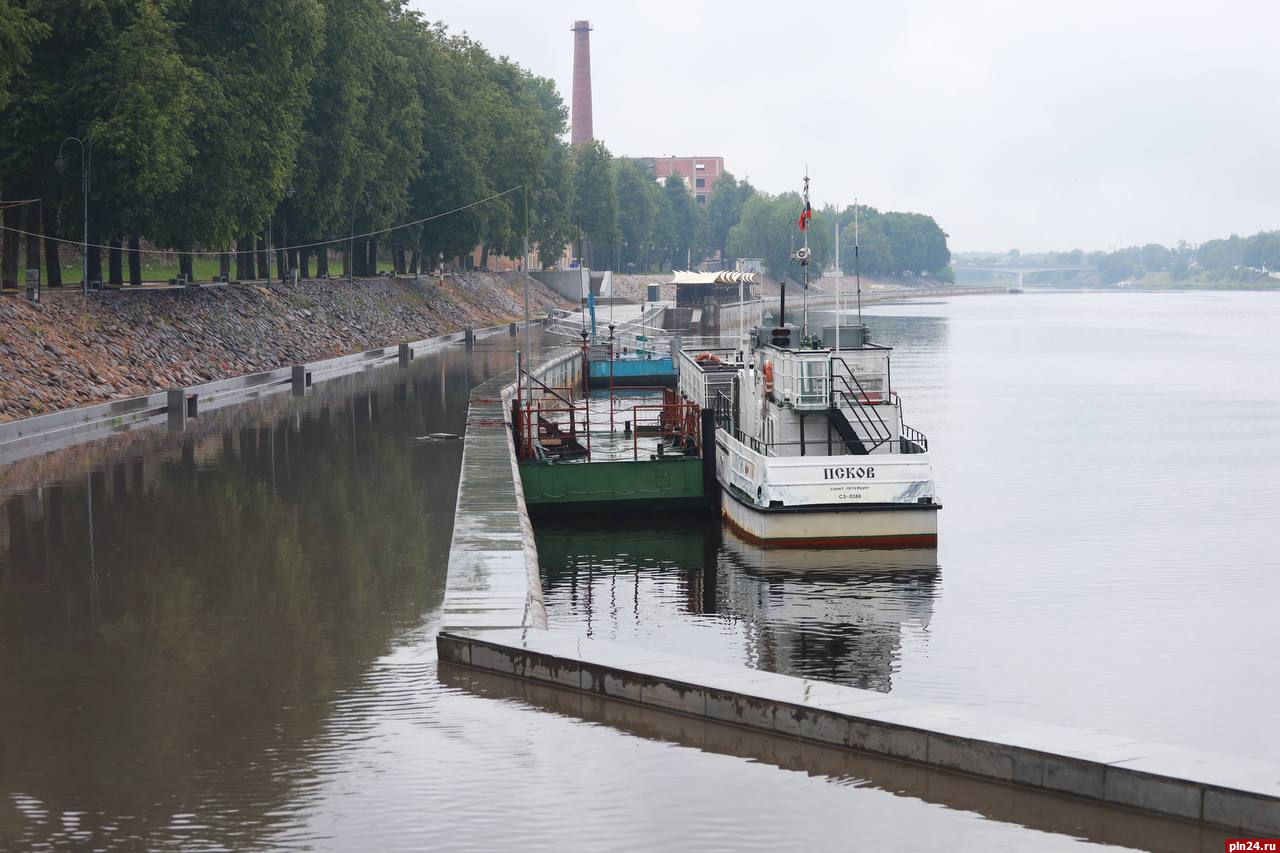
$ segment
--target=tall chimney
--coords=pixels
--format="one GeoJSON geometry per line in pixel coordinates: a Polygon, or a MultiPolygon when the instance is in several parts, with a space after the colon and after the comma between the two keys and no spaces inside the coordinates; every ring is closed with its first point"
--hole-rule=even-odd
{"type": "Polygon", "coordinates": [[[571,126],[571,142],[574,146],[593,139],[590,58],[589,35],[591,29],[588,20],[576,20],[572,28],[574,35],[574,53],[571,126]]]}

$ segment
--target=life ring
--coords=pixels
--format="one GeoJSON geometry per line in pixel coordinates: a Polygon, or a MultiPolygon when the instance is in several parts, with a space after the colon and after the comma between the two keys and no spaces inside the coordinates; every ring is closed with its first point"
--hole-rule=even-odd
{"type": "Polygon", "coordinates": [[[722,363],[722,359],[717,355],[706,352],[697,354],[694,359],[696,363],[705,363],[718,364],[722,363]]]}
{"type": "Polygon", "coordinates": [[[774,388],[774,371],[771,359],[765,359],[763,366],[763,382],[766,393],[772,393],[774,388]]]}

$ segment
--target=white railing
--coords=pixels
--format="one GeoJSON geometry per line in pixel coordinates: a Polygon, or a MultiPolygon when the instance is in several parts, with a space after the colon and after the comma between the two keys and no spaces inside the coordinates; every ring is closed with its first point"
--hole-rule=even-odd
{"type": "Polygon", "coordinates": [[[758,500],[762,490],[766,471],[766,463],[765,458],[729,436],[722,430],[720,434],[720,445],[724,452],[728,484],[739,490],[753,501],[758,500]]]}
{"type": "Polygon", "coordinates": [[[702,407],[708,407],[711,402],[708,398],[708,385],[705,373],[694,359],[693,354],[687,351],[682,351],[677,355],[676,368],[678,375],[678,390],[682,396],[697,403],[702,407]]]}
{"type": "Polygon", "coordinates": [[[890,373],[890,349],[863,348],[843,351],[832,355],[833,386],[836,391],[860,396],[860,402],[878,404],[891,402],[890,373]]]}

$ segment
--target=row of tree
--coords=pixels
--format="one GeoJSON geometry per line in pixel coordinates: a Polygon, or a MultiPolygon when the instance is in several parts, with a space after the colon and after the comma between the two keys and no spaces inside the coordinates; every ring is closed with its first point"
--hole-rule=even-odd
{"type": "MultiPolygon", "coordinates": [[[[582,205],[582,228],[593,238],[589,256],[593,266],[602,266],[604,243],[611,251],[608,267],[624,270],[694,266],[707,259],[760,258],[774,278],[798,274],[790,254],[805,243],[798,224],[804,201],[798,193],[767,194],[756,190],[751,184],[725,172],[715,182],[706,205],[696,205],[682,177],[669,176],[663,185],[655,182],[651,171],[641,162],[617,157],[608,171],[602,164],[589,170],[600,177],[593,185],[600,190],[597,203],[582,205]]],[[[834,266],[836,231],[840,234],[840,264],[846,275],[854,272],[856,243],[862,272],[870,276],[927,275],[951,278],[947,235],[930,216],[916,213],[886,212],[860,205],[856,225],[853,205],[840,210],[828,205],[817,213],[807,229],[812,270],[824,270],[834,266]]],[[[608,152],[596,142],[593,162],[608,163],[608,152]]],[[[592,191],[585,179],[579,191],[584,195],[592,191]]]]}
{"type": "MultiPolygon", "coordinates": [[[[1111,251],[1086,252],[1078,249],[1067,252],[1048,252],[1031,255],[1012,250],[1008,256],[1020,262],[1042,263],[1052,265],[1089,265],[1097,267],[1099,280],[1106,285],[1165,272],[1174,281],[1185,280],[1200,272],[1211,278],[1252,278],[1264,271],[1280,271],[1280,231],[1262,231],[1248,237],[1236,235],[1207,241],[1197,246],[1182,240],[1170,247],[1155,243],[1131,246],[1111,251]]],[[[995,258],[974,260],[996,262],[995,258]]]]}
{"type": "MultiPolygon", "coordinates": [[[[38,198],[41,204],[6,208],[6,281],[16,276],[16,230],[79,240],[81,156],[90,164],[89,242],[111,245],[105,277],[99,250],[89,252],[90,277],[119,283],[126,255],[136,280],[139,239],[181,251],[238,249],[236,275],[249,276],[268,262],[265,245],[308,244],[332,239],[331,249],[349,249],[342,235],[367,233],[463,207],[459,212],[385,235],[398,268],[424,268],[438,257],[469,254],[476,245],[518,257],[527,213],[532,239],[550,262],[571,235],[573,157],[563,141],[567,112],[553,84],[406,9],[400,0],[229,0],[217,3],[172,3],[159,0],[104,0],[87,5],[77,0],[0,1],[0,84],[0,187],[7,199],[38,198]],[[516,186],[523,188],[482,204],[474,204],[516,186]]],[[[310,258],[326,273],[329,253],[318,246],[275,259],[307,272],[310,258]]],[[[355,240],[354,273],[370,272],[379,243],[355,240]]],[[[59,283],[58,254],[49,240],[48,279],[59,283]]],[[[28,240],[28,266],[39,256],[38,240],[28,240]]]]}
{"type": "MultiPolygon", "coordinates": [[[[727,174],[717,180],[706,205],[697,204],[685,180],[674,175],[661,184],[643,162],[614,156],[598,141],[572,148],[564,141],[567,112],[554,84],[407,9],[404,0],[223,0],[217,3],[126,0],[0,0],[0,200],[39,199],[38,203],[4,205],[3,280],[16,285],[23,231],[27,268],[44,263],[49,284],[62,283],[57,240],[81,241],[81,167],[90,166],[88,277],[110,283],[140,282],[143,244],[179,251],[181,270],[191,275],[195,251],[219,254],[223,273],[238,278],[263,277],[269,269],[268,247],[299,246],[275,252],[276,267],[325,274],[332,250],[343,253],[345,274],[368,275],[389,252],[396,271],[420,271],[474,251],[519,257],[526,226],[541,265],[554,263],[568,244],[591,267],[630,270],[692,266],[707,258],[761,257],[775,276],[787,274],[801,204],[797,194],[765,194],[727,174]]],[[[863,270],[872,275],[944,271],[949,259],[945,234],[929,216],[861,210],[863,270]]],[[[835,229],[820,215],[809,234],[816,267],[831,265],[835,229]]],[[[844,268],[853,268],[852,208],[820,212],[838,219],[844,268]]]]}
{"type": "Polygon", "coordinates": [[[739,220],[744,203],[756,192],[748,183],[739,183],[731,173],[723,173],[716,182],[707,205],[698,205],[684,178],[674,174],[658,183],[651,166],[640,160],[612,156],[600,142],[593,141],[575,150],[578,207],[575,225],[581,229],[583,261],[593,267],[629,271],[694,267],[708,258],[724,258],[728,230],[739,220]]]}

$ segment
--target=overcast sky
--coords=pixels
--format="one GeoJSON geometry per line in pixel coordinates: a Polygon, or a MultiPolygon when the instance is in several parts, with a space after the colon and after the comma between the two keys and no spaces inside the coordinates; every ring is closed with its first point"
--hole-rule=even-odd
{"type": "Polygon", "coordinates": [[[557,82],[566,103],[571,99],[572,21],[590,19],[595,133],[616,155],[721,155],[728,170],[770,193],[799,188],[806,163],[812,176],[814,204],[860,201],[880,208],[931,213],[951,236],[952,250],[1108,248],[1153,241],[1168,244],[1280,227],[1280,3],[1224,1],[1207,4],[1079,0],[1068,3],[921,0],[892,3],[681,2],[569,3],[558,0],[410,0],[415,8],[557,82]]]}

